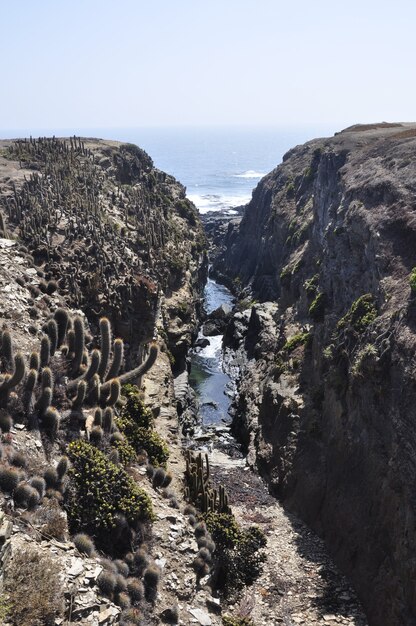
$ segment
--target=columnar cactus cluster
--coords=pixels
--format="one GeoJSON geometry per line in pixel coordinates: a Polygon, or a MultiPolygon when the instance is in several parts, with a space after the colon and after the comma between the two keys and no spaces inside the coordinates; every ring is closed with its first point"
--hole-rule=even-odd
{"type": "Polygon", "coordinates": [[[186,452],[186,464],[185,479],[186,483],[185,492],[185,497],[191,502],[198,506],[203,513],[214,512],[231,514],[232,512],[229,505],[228,496],[225,491],[224,487],[220,485],[218,490],[212,487],[210,480],[210,472],[209,459],[207,454],[203,457],[201,452],[196,456],[191,453],[188,449],[186,452]]]}
{"type": "Polygon", "coordinates": [[[0,354],[0,407],[3,411],[3,418],[10,417],[27,423],[29,428],[40,427],[54,439],[64,418],[72,427],[86,424],[83,409],[97,407],[98,412],[103,410],[102,424],[105,431],[111,433],[115,428],[113,408],[120,404],[121,385],[134,379],[139,379],[155,362],[158,350],[155,343],[151,343],[147,359],[138,367],[120,374],[123,364],[124,345],[120,338],[112,340],[111,325],[107,318],[100,318],[100,349],[95,348],[88,352],[84,321],[80,315],[71,318],[65,309],[59,308],[44,327],[45,332],[40,342],[39,351],[31,354],[27,363],[22,353],[15,353],[11,334],[7,329],[1,333],[0,354]],[[11,397],[11,393],[20,389],[21,393],[11,397]],[[54,406],[54,400],[58,401],[59,407],[54,406]]]}
{"type": "MultiPolygon", "coordinates": [[[[153,316],[157,302],[157,284],[170,289],[186,269],[186,261],[183,267],[178,266],[177,250],[183,239],[183,232],[174,222],[174,216],[183,214],[181,207],[184,202],[195,226],[194,208],[185,197],[185,190],[172,178],[154,168],[150,157],[137,147],[126,144],[116,148],[103,145],[102,150],[92,151],[78,137],[67,140],[40,138],[13,142],[8,149],[7,157],[19,162],[21,166],[33,171],[21,186],[12,185],[11,193],[2,195],[0,205],[0,238],[7,231],[3,216],[8,219],[10,229],[20,236],[36,262],[42,264],[46,280],[54,279],[62,292],[66,292],[74,306],[90,311],[95,315],[108,315],[114,320],[128,320],[138,308],[138,302],[149,302],[149,317],[153,316]]],[[[195,239],[194,250],[196,258],[202,249],[201,234],[198,239],[188,227],[186,235],[195,239]]]]}

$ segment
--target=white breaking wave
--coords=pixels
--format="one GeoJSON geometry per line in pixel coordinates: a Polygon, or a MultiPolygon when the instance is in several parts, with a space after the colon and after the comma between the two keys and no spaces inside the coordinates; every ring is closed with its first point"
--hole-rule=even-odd
{"type": "Polygon", "coordinates": [[[235,174],[234,176],[235,178],[252,179],[259,179],[266,175],[264,173],[253,170],[246,170],[248,171],[239,174],[235,174]]]}
{"type": "Polygon", "coordinates": [[[211,211],[229,210],[246,204],[250,201],[252,195],[243,195],[233,196],[213,194],[197,195],[199,194],[190,194],[187,196],[195,205],[201,214],[211,211]]]}
{"type": "MultiPolygon", "coordinates": [[[[222,343],[223,335],[217,335],[213,336],[207,337],[210,342],[210,344],[201,350],[198,354],[202,357],[208,359],[214,358],[221,359],[222,343]]],[[[204,336],[202,333],[201,335],[203,338],[204,336]]]]}

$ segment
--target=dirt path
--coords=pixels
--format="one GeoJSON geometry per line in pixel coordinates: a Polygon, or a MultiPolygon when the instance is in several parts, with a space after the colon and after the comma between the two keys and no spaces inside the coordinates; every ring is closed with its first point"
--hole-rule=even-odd
{"type": "Polygon", "coordinates": [[[234,460],[215,449],[210,458],[211,472],[214,481],[225,485],[230,497],[234,514],[242,525],[257,524],[267,535],[267,558],[262,575],[248,592],[243,602],[252,607],[251,616],[256,625],[283,624],[287,626],[301,624],[312,626],[324,624],[328,626],[344,625],[366,626],[367,622],[354,592],[327,555],[323,542],[303,524],[287,513],[274,498],[269,495],[261,479],[246,466],[244,460],[234,460]]]}

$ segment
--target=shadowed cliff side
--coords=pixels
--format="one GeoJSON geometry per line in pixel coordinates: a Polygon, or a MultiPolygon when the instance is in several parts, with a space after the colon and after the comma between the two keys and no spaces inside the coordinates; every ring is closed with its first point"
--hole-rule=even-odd
{"type": "Polygon", "coordinates": [[[260,182],[240,224],[230,224],[225,238],[226,250],[213,264],[217,275],[225,274],[245,299],[253,298],[267,304],[253,304],[249,318],[238,313],[228,331],[227,342],[244,351],[247,359],[236,404],[235,426],[248,447],[250,457],[268,479],[273,492],[323,537],[338,562],[350,576],[366,608],[371,625],[395,626],[416,624],[416,597],[413,582],[415,574],[416,506],[414,487],[416,476],[415,380],[416,314],[411,275],[416,262],[416,222],[414,217],[416,184],[416,124],[377,124],[349,128],[332,138],[311,141],[286,153],[282,164],[260,182]]]}

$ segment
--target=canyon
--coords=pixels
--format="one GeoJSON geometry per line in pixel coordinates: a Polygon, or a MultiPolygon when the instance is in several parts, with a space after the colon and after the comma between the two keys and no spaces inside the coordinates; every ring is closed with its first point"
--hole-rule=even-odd
{"type": "MultiPolygon", "coordinates": [[[[248,205],[236,216],[211,216],[201,220],[184,187],[171,176],[155,168],[151,158],[137,146],[95,139],[32,139],[0,142],[0,324],[25,356],[36,348],[57,309],[65,308],[84,319],[88,349],[98,348],[99,318],[109,319],[115,335],[124,341],[126,370],[146,360],[151,345],[160,350],[154,367],[137,381],[155,419],[155,428],[169,445],[173,493],[166,499],[148,483],[144,462],[127,469],[149,496],[158,518],[154,525],[154,557],[163,571],[163,587],[155,607],[145,615],[153,623],[170,620],[168,609],[179,600],[183,623],[221,624],[219,601],[206,581],[202,586],[191,565],[199,550],[185,512],[183,447],[199,451],[211,437],[202,432],[200,442],[192,439],[199,427],[197,402],[189,386],[190,353],[201,323],[211,324],[210,336],[224,334],[224,366],[233,381],[232,431],[243,452],[232,458],[217,448],[210,457],[215,488],[226,486],[236,518],[245,529],[254,521],[267,532],[269,562],[252,591],[261,600],[249,611],[258,623],[291,623],[366,624],[353,592],[327,559],[324,546],[356,591],[371,626],[416,625],[416,596],[413,588],[415,527],[415,363],[416,223],[414,219],[416,124],[380,124],[350,127],[330,138],[317,139],[288,151],[280,165],[259,182],[248,205]],[[203,296],[210,260],[212,277],[232,290],[236,304],[221,319],[205,318],[203,296]],[[348,604],[332,615],[331,602],[339,594],[348,604]],[[318,611],[316,603],[323,593],[328,600],[318,611]],[[325,570],[332,571],[325,594],[325,570]],[[250,511],[245,498],[259,511],[250,511]]],[[[27,453],[34,467],[57,462],[67,443],[63,434],[58,442],[48,443],[24,422],[1,436],[7,460],[14,448],[27,453]]],[[[91,607],[79,611],[80,621],[88,614],[90,623],[123,623],[118,606],[93,594],[91,607]],[[96,616],[99,603],[107,621],[96,616]]],[[[29,513],[20,514],[11,497],[1,494],[2,507],[13,521],[12,548],[37,538],[21,526],[29,513]]],[[[69,541],[52,549],[69,550],[68,570],[80,556],[69,541]]],[[[89,560],[80,569],[93,573],[100,564],[89,560]]],[[[238,604],[222,599],[224,611],[236,611],[238,604]]],[[[88,407],[85,434],[87,441],[93,417],[88,407]]]]}

